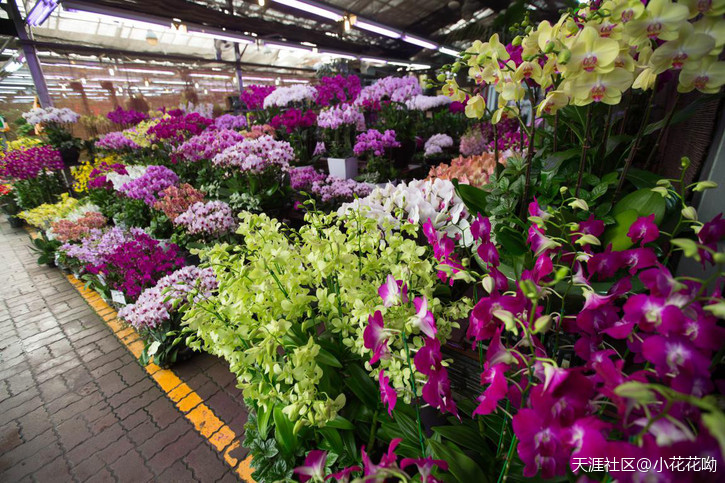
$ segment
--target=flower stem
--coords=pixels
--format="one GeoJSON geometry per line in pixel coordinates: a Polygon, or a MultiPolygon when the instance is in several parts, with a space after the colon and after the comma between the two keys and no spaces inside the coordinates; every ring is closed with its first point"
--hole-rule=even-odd
{"type": "Polygon", "coordinates": [[[613,112],[613,106],[609,105],[606,121],[604,128],[603,138],[599,148],[597,152],[597,158],[600,162],[599,170],[599,174],[601,177],[605,168],[606,164],[602,162],[607,153],[607,144],[610,133],[611,128],[611,124],[613,112]]]}
{"type": "Polygon", "coordinates": [[[512,458],[513,452],[517,445],[518,441],[517,437],[514,435],[508,450],[507,457],[501,472],[497,481],[497,483],[501,483],[506,480],[508,472],[510,468],[510,463],[512,458]]]}
{"type": "Polygon", "coordinates": [[[555,113],[553,129],[554,130],[553,137],[553,151],[555,154],[558,150],[558,133],[559,115],[558,111],[555,113]]]}
{"type": "Polygon", "coordinates": [[[367,448],[369,452],[373,446],[375,442],[379,412],[376,410],[373,415],[371,429],[369,435],[368,443],[367,448]]]}
{"type": "Polygon", "coordinates": [[[425,447],[420,412],[420,406],[417,394],[417,390],[415,380],[415,373],[412,366],[409,349],[407,341],[407,335],[404,330],[401,334],[405,350],[407,363],[410,373],[410,382],[414,397],[418,431],[419,441],[421,449],[421,456],[425,457],[425,447]]]}
{"type": "MultiPolygon", "coordinates": [[[[530,190],[531,178],[531,171],[532,165],[536,125],[536,120],[533,110],[532,115],[531,124],[529,132],[528,147],[526,170],[526,176],[523,196],[521,206],[521,217],[525,219],[526,212],[530,190]]],[[[532,107],[534,104],[534,100],[532,97],[532,107]]]]}
{"type": "Polygon", "coordinates": [[[645,168],[650,169],[652,161],[658,149],[666,131],[667,131],[673,117],[674,112],[677,106],[679,99],[679,91],[676,91],[672,104],[666,115],[665,119],[664,124],[660,130],[656,139],[654,147],[650,150],[649,154],[645,163],[645,168]]]}
{"type": "Polygon", "coordinates": [[[654,98],[656,91],[656,82],[655,80],[647,105],[643,119],[625,163],[618,185],[613,198],[613,202],[616,202],[620,194],[625,182],[627,174],[633,162],[637,152],[651,113],[654,98]]]}
{"type": "Polygon", "coordinates": [[[584,143],[582,147],[582,153],[580,158],[580,162],[577,183],[575,193],[575,195],[578,199],[582,182],[584,169],[586,164],[587,155],[590,145],[591,122],[592,118],[592,108],[591,103],[587,109],[587,114],[585,130],[585,134],[584,143]]]}

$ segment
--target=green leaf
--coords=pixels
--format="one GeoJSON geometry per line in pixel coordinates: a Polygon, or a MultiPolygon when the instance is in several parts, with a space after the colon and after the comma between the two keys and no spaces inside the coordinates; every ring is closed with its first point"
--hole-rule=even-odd
{"type": "Polygon", "coordinates": [[[562,164],[566,161],[580,155],[581,153],[581,147],[576,147],[564,151],[560,151],[552,154],[546,157],[542,162],[542,164],[544,171],[557,171],[562,164]]]}
{"type": "Polygon", "coordinates": [[[593,188],[591,192],[591,197],[590,201],[596,200],[598,198],[602,196],[607,192],[608,188],[608,184],[606,183],[600,183],[593,188]]]}
{"type": "Polygon", "coordinates": [[[657,186],[658,181],[662,179],[662,177],[652,172],[636,168],[630,168],[627,174],[627,180],[631,182],[637,189],[650,188],[657,186]]]}
{"type": "Polygon", "coordinates": [[[318,430],[328,444],[328,449],[331,450],[339,451],[339,449],[343,447],[343,441],[340,433],[335,429],[328,426],[325,427],[318,430]]]}
{"type": "Polygon", "coordinates": [[[363,368],[356,364],[351,364],[346,367],[350,377],[345,378],[345,385],[367,406],[371,408],[376,408],[379,404],[379,392],[375,384],[367,372],[363,368]]]}
{"type": "Polygon", "coordinates": [[[639,216],[648,216],[655,213],[655,224],[660,224],[666,212],[666,203],[664,198],[659,194],[650,189],[644,188],[629,194],[620,200],[615,206],[612,213],[615,217],[619,214],[629,210],[633,210],[637,212],[639,216]]]}
{"type": "Polygon", "coordinates": [[[629,142],[632,138],[632,136],[626,135],[617,135],[613,136],[610,136],[607,141],[606,152],[605,156],[610,155],[618,146],[624,142],[629,142]]]}
{"type": "Polygon", "coordinates": [[[605,246],[611,243],[613,251],[620,251],[628,249],[633,244],[632,241],[627,234],[632,224],[637,220],[638,216],[637,210],[630,209],[615,215],[615,225],[607,229],[604,235],[604,241],[603,245],[605,246]]]}
{"type": "Polygon", "coordinates": [[[352,430],[356,427],[348,420],[342,416],[338,415],[335,419],[331,420],[326,423],[326,427],[337,428],[335,429],[352,430]]]}
{"type": "Polygon", "coordinates": [[[502,226],[496,233],[496,241],[506,249],[506,251],[515,257],[525,254],[528,250],[523,235],[519,232],[512,228],[507,226],[502,226]]]}
{"type": "Polygon", "coordinates": [[[297,439],[294,434],[293,429],[293,424],[283,412],[281,406],[276,406],[273,411],[273,415],[275,426],[275,439],[284,453],[289,456],[293,455],[297,445],[297,439]]]}
{"type": "Polygon", "coordinates": [[[722,453],[725,454],[725,415],[719,411],[712,411],[714,412],[709,412],[702,415],[702,423],[707,428],[710,433],[718,442],[722,453]]]}
{"type": "MultiPolygon", "coordinates": [[[[455,444],[451,443],[444,444],[430,439],[427,441],[433,450],[433,453],[437,459],[442,459],[448,462],[449,466],[449,472],[460,482],[468,482],[487,483],[489,480],[488,474],[481,470],[480,466],[473,460],[462,452],[455,444]]],[[[491,473],[492,468],[488,468],[489,473],[491,473]]]]}
{"type": "MultiPolygon", "coordinates": [[[[674,125],[688,119],[696,113],[699,107],[699,105],[706,101],[713,101],[713,96],[701,96],[684,108],[677,110],[671,119],[669,125],[674,125]]],[[[644,135],[649,135],[665,126],[666,118],[659,121],[651,123],[644,129],[644,135]]],[[[723,97],[720,95],[716,97],[723,97]]]]}
{"type": "Polygon", "coordinates": [[[692,240],[684,238],[679,238],[675,239],[672,239],[671,242],[674,245],[682,249],[686,257],[691,258],[698,258],[698,246],[696,242],[692,240]]]}
{"type": "Polygon", "coordinates": [[[481,189],[465,184],[460,184],[456,182],[456,191],[458,195],[462,200],[471,214],[481,213],[484,216],[486,212],[486,197],[488,193],[481,189]]]}
{"type": "Polygon", "coordinates": [[[459,425],[455,426],[438,426],[432,428],[434,432],[460,445],[465,448],[478,452],[486,445],[486,441],[481,437],[477,430],[465,425],[459,425]]]}
{"type": "Polygon", "coordinates": [[[337,368],[341,368],[343,367],[339,360],[336,357],[326,350],[321,348],[318,355],[317,354],[316,360],[318,363],[326,365],[337,368]]]}
{"type": "Polygon", "coordinates": [[[268,425],[273,411],[265,410],[263,406],[259,406],[257,409],[257,414],[258,432],[265,438],[268,430],[268,425]]]}

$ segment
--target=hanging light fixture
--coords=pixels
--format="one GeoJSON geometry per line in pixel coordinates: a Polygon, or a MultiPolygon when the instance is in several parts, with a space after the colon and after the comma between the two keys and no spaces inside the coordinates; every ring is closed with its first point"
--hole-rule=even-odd
{"type": "Polygon", "coordinates": [[[153,31],[149,29],[146,34],[146,41],[149,45],[153,46],[157,45],[159,41],[157,36],[153,31]]]}

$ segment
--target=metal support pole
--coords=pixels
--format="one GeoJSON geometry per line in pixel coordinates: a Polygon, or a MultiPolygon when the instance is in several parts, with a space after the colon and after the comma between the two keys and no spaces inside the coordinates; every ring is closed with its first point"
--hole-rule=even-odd
{"type": "MultiPolygon", "coordinates": [[[[239,47],[239,43],[234,42],[235,66],[235,73],[237,81],[240,96],[244,90],[243,80],[243,76],[241,68],[241,61],[243,52],[240,53],[239,47]]],[[[235,15],[234,6],[233,0],[227,0],[227,4],[230,11],[231,15],[235,15]]],[[[246,45],[245,48],[246,51],[246,45]]]]}
{"type": "Polygon", "coordinates": [[[27,64],[35,85],[37,95],[40,101],[42,107],[47,108],[53,106],[44,75],[42,71],[36,48],[29,36],[25,28],[25,23],[21,16],[17,6],[17,0],[8,0],[8,12],[15,26],[19,40],[23,50],[27,64]]]}

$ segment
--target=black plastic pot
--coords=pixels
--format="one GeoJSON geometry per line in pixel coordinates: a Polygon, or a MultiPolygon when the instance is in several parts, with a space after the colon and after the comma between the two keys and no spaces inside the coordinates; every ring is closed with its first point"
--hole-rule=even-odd
{"type": "Polygon", "coordinates": [[[9,223],[12,228],[19,228],[23,227],[25,223],[24,220],[14,215],[6,215],[9,223]]]}
{"type": "Polygon", "coordinates": [[[65,166],[68,167],[76,166],[79,164],[80,152],[80,148],[76,147],[72,147],[68,148],[60,149],[60,153],[65,166]]]}

